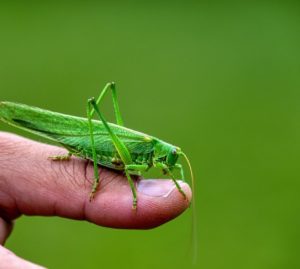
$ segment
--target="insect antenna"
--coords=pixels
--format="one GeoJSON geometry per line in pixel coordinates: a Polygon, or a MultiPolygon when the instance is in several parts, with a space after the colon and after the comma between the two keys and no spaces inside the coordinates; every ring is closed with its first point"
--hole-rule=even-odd
{"type": "Polygon", "coordinates": [[[192,253],[193,260],[193,264],[196,264],[197,258],[198,245],[197,244],[197,219],[196,210],[195,189],[195,184],[193,172],[191,164],[186,154],[182,152],[180,154],[183,156],[187,163],[190,171],[192,186],[193,193],[192,202],[193,211],[192,216],[192,237],[193,255],[192,253]]]}

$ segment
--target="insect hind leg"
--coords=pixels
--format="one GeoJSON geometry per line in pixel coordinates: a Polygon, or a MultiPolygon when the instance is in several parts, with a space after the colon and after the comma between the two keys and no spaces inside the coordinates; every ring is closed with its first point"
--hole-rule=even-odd
{"type": "MultiPolygon", "coordinates": [[[[116,85],[114,82],[111,82],[107,83],[101,92],[99,96],[96,100],[95,102],[97,106],[99,106],[108,90],[111,90],[112,94],[113,106],[116,119],[118,125],[122,126],[124,125],[122,117],[120,111],[119,104],[117,96],[116,85]]],[[[94,116],[95,110],[93,107],[90,112],[90,117],[94,116]]]]}
{"type": "Polygon", "coordinates": [[[88,124],[89,126],[90,140],[92,151],[93,160],[94,174],[94,181],[90,195],[90,201],[92,201],[94,197],[98,187],[100,180],[98,168],[98,164],[97,166],[98,161],[96,152],[94,139],[93,126],[91,114],[91,109],[92,109],[90,100],[88,101],[87,110],[88,124]]]}
{"type": "Polygon", "coordinates": [[[133,167],[133,162],[132,157],[128,149],[124,143],[114,132],[110,127],[108,123],[100,111],[98,107],[94,98],[92,98],[88,101],[90,106],[93,106],[94,109],[97,114],[101,120],[111,139],[121,159],[125,166],[125,173],[132,191],[133,197],[133,203],[132,207],[135,211],[136,210],[137,204],[137,196],[136,191],[133,180],[132,179],[129,173],[130,169],[130,168],[136,170],[137,170],[137,167],[133,167]]]}

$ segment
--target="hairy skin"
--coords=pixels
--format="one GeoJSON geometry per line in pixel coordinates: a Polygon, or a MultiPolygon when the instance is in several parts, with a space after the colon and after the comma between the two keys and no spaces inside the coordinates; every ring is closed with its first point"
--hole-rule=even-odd
{"type": "MultiPolygon", "coordinates": [[[[180,215],[189,205],[191,198],[191,190],[187,184],[179,181],[187,197],[186,201],[178,191],[171,180],[136,180],[138,200],[137,212],[132,210],[132,194],[126,178],[123,174],[103,168],[99,168],[101,183],[93,201],[89,203],[89,195],[93,181],[93,163],[73,156],[69,161],[53,161],[48,159],[48,156],[66,154],[65,149],[36,142],[14,135],[0,132],[0,244],[4,243],[11,231],[13,220],[23,215],[58,216],[79,220],[85,220],[106,227],[133,229],[147,229],[156,227],[180,215]]],[[[0,245],[0,269],[1,268],[41,268],[16,256],[0,245]]]]}

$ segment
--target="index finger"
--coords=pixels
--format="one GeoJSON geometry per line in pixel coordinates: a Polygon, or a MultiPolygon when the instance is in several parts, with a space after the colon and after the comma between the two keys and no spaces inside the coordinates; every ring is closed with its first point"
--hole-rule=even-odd
{"type": "Polygon", "coordinates": [[[144,229],[156,227],[180,215],[189,205],[191,198],[191,190],[187,184],[179,181],[182,188],[187,195],[187,200],[179,193],[171,180],[163,180],[157,179],[136,181],[138,200],[138,207],[136,212],[132,210],[132,194],[126,178],[122,173],[118,173],[104,168],[99,168],[101,181],[97,192],[94,201],[89,202],[89,197],[93,176],[93,168],[91,162],[75,157],[69,161],[59,162],[53,162],[47,158],[52,155],[65,154],[65,149],[36,142],[17,136],[5,133],[0,133],[0,216],[8,220],[12,220],[23,214],[32,215],[59,216],[74,219],[87,220],[99,225],[117,228],[129,228],[144,229]]]}

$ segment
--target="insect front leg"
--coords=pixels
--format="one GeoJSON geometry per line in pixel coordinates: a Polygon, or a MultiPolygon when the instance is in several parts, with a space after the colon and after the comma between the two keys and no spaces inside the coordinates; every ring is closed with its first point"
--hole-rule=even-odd
{"type": "Polygon", "coordinates": [[[159,162],[154,162],[154,166],[161,169],[167,173],[171,178],[179,192],[183,195],[184,199],[187,199],[187,197],[185,193],[181,187],[178,183],[170,169],[166,164],[159,162]]]}
{"type": "Polygon", "coordinates": [[[125,168],[125,173],[128,179],[128,181],[130,185],[133,195],[133,209],[136,209],[137,205],[137,199],[136,190],[133,182],[130,176],[129,172],[132,171],[136,171],[140,172],[145,171],[149,168],[149,165],[145,164],[133,164],[131,165],[126,165],[125,168]]]}
{"type": "Polygon", "coordinates": [[[181,177],[183,181],[185,181],[185,177],[183,168],[181,164],[175,164],[174,168],[180,170],[181,177]]]}
{"type": "Polygon", "coordinates": [[[89,106],[92,106],[97,114],[101,120],[111,139],[121,159],[125,166],[125,174],[127,178],[132,191],[133,197],[133,203],[132,207],[135,211],[137,204],[137,196],[136,191],[133,180],[132,179],[129,173],[129,169],[130,170],[127,166],[133,165],[133,161],[131,155],[129,151],[123,142],[113,131],[108,124],[106,120],[98,108],[98,107],[94,98],[92,98],[87,102],[89,102],[89,106]]]}
{"type": "MultiPolygon", "coordinates": [[[[101,92],[99,96],[96,100],[96,105],[99,106],[101,101],[103,100],[103,98],[107,92],[109,90],[113,91],[112,92],[113,105],[116,119],[118,125],[122,126],[124,125],[120,111],[117,95],[116,88],[116,86],[114,82],[111,82],[107,83],[101,92]]],[[[91,118],[94,114],[95,113],[95,109],[93,107],[90,113],[91,118]]]]}

